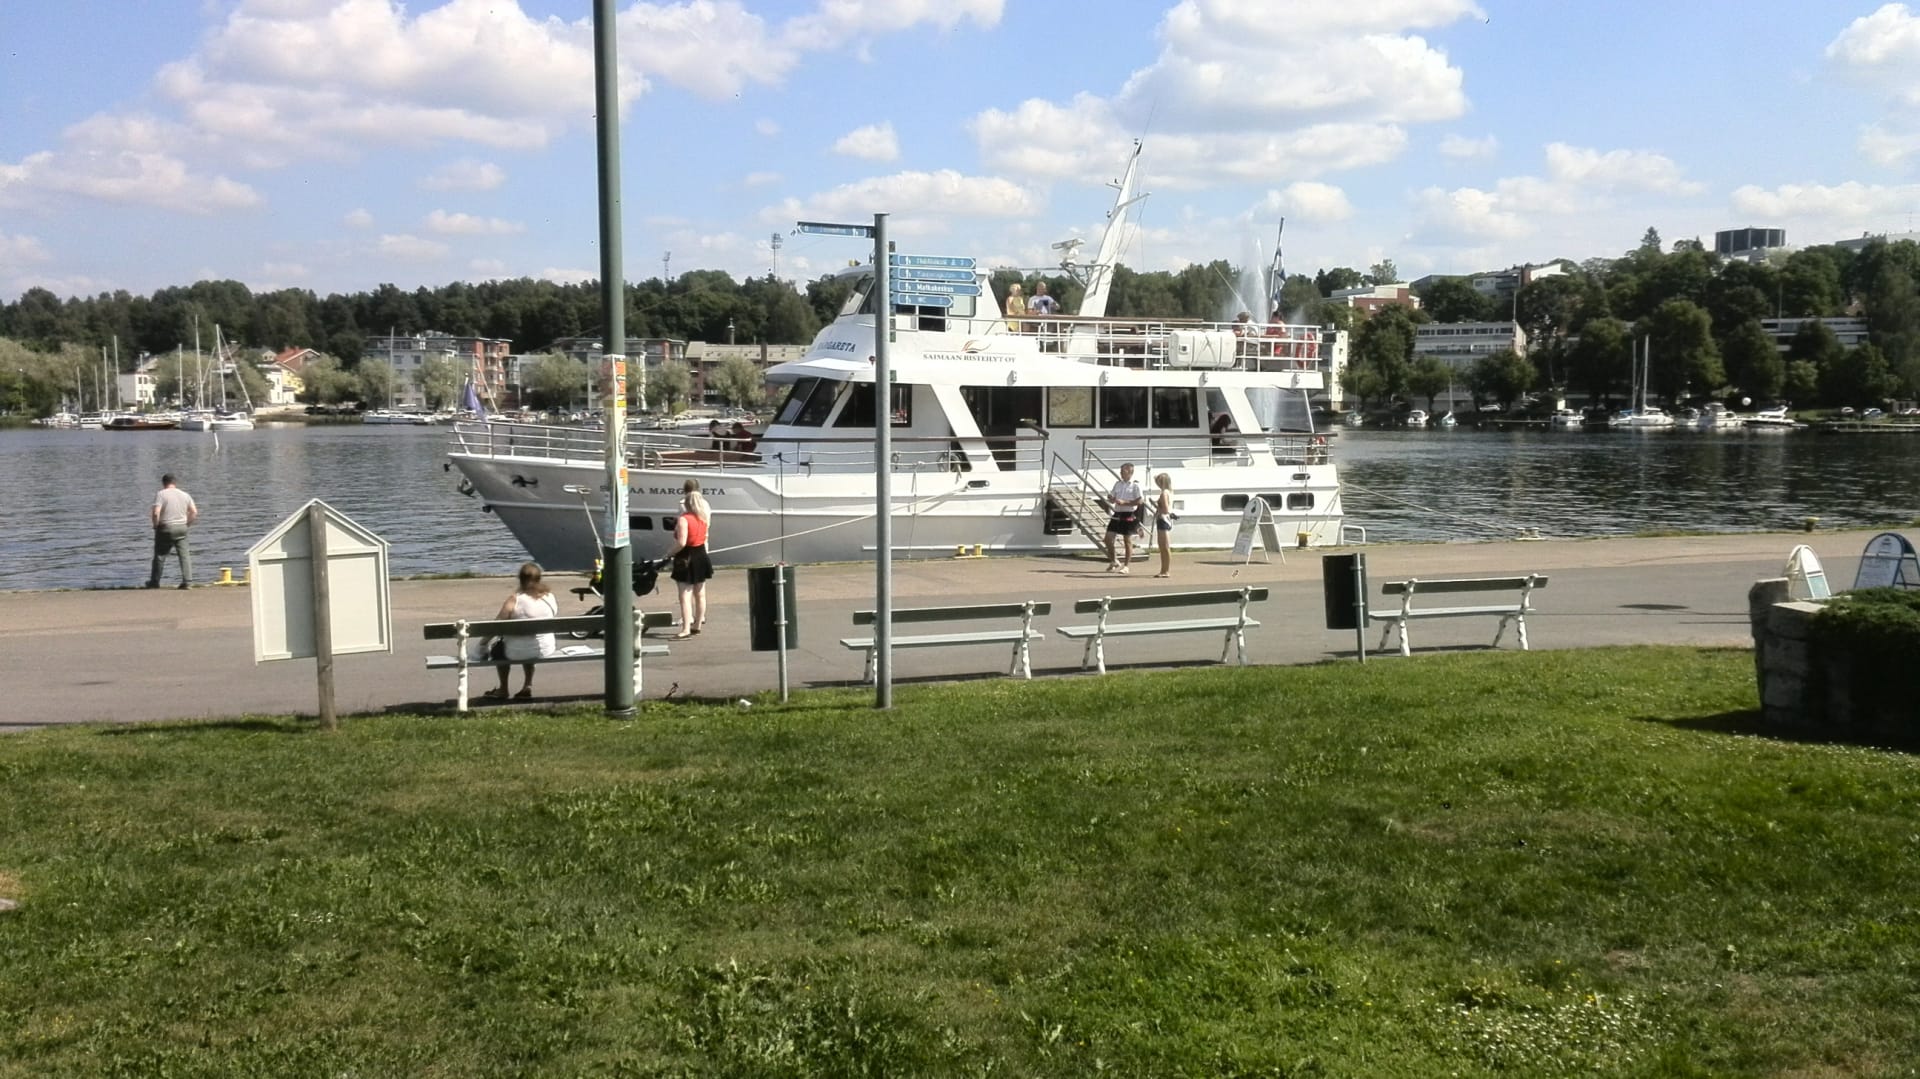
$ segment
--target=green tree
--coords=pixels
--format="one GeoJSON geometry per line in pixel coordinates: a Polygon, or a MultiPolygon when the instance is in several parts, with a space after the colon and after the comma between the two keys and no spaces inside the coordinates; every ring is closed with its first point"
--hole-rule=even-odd
{"type": "Polygon", "coordinates": [[[649,369],[646,384],[646,406],[665,415],[671,415],[681,410],[688,401],[692,386],[691,372],[684,362],[677,360],[669,360],[649,369]]]}
{"type": "Polygon", "coordinates": [[[1776,279],[1776,308],[1782,317],[1834,316],[1839,314],[1843,306],[1843,292],[1840,264],[1832,247],[1815,247],[1792,252],[1776,279]]]}
{"type": "Polygon", "coordinates": [[[534,406],[546,409],[569,408],[590,398],[588,366],[584,362],[559,353],[548,353],[541,356],[524,377],[523,384],[534,406]]]}
{"type": "Polygon", "coordinates": [[[1823,372],[1820,384],[1821,396],[1827,403],[1871,407],[1887,400],[1899,384],[1885,356],[1877,346],[1867,343],[1845,352],[1839,360],[1823,372]]]}
{"type": "Polygon", "coordinates": [[[1801,324],[1789,343],[1788,358],[1790,372],[1803,365],[1807,370],[1795,375],[1787,390],[1791,399],[1804,403],[1834,404],[1824,397],[1823,388],[1830,382],[1828,372],[1842,361],[1845,351],[1833,330],[1819,319],[1809,319],[1801,324]]]}
{"type": "Polygon", "coordinates": [[[1462,322],[1491,321],[1494,315],[1492,298],[1475,289],[1467,277],[1445,277],[1432,282],[1419,294],[1423,308],[1438,322],[1462,322]]]}
{"type": "Polygon", "coordinates": [[[450,359],[440,355],[429,355],[414,373],[415,384],[420,389],[429,409],[438,410],[450,407],[456,400],[460,388],[461,372],[450,359]]]}
{"type": "Polygon", "coordinates": [[[1747,319],[1723,338],[1721,346],[1728,381],[1747,395],[1759,399],[1772,399],[1780,394],[1785,379],[1785,362],[1772,336],[1765,332],[1758,319],[1747,319]]]}
{"type": "Polygon", "coordinates": [[[748,409],[758,407],[765,395],[765,374],[758,364],[744,357],[734,356],[723,361],[714,372],[710,382],[712,390],[730,405],[748,409]]]}
{"type": "Polygon", "coordinates": [[[1424,356],[1414,361],[1407,377],[1407,392],[1426,401],[1426,410],[1431,413],[1436,410],[1435,400],[1453,384],[1453,371],[1451,366],[1436,356],[1424,356]]]}
{"type": "Polygon", "coordinates": [[[1371,369],[1378,375],[1384,394],[1391,396],[1404,392],[1413,354],[1415,336],[1414,323],[1409,309],[1397,304],[1379,308],[1358,325],[1354,334],[1350,363],[1371,369]]]}
{"type": "Polygon", "coordinates": [[[383,357],[363,357],[357,366],[354,373],[358,381],[357,398],[372,407],[386,408],[391,406],[393,394],[399,382],[394,370],[383,357]]]}
{"type": "Polygon", "coordinates": [[[1620,320],[1608,317],[1589,320],[1581,328],[1578,339],[1568,351],[1568,378],[1570,384],[1584,392],[1594,401],[1604,401],[1627,386],[1630,373],[1631,349],[1628,326],[1620,320]]]}
{"type": "Polygon", "coordinates": [[[1531,362],[1509,348],[1476,360],[1469,374],[1469,384],[1477,399],[1490,399],[1498,402],[1504,409],[1508,409],[1534,387],[1538,377],[1538,371],[1531,362]]]}
{"type": "Polygon", "coordinates": [[[1786,400],[1791,401],[1810,402],[1816,400],[1819,394],[1820,370],[1815,364],[1804,360],[1789,360],[1786,364],[1783,390],[1786,400]]]}
{"type": "Polygon", "coordinates": [[[1400,281],[1398,269],[1393,260],[1389,259],[1384,259],[1370,266],[1363,283],[1377,286],[1394,284],[1400,281]]]}
{"type": "Polygon", "coordinates": [[[324,355],[304,365],[301,372],[303,387],[297,398],[301,401],[310,404],[337,405],[356,399],[360,391],[360,383],[355,374],[342,370],[337,359],[324,355]]]}
{"type": "Polygon", "coordinates": [[[1711,393],[1725,384],[1725,376],[1717,346],[1712,335],[1710,317],[1704,309],[1689,300],[1675,299],[1661,304],[1639,329],[1649,340],[1652,352],[1648,375],[1650,389],[1671,403],[1693,393],[1711,393]]]}
{"type": "Polygon", "coordinates": [[[1314,283],[1323,297],[1331,297],[1336,290],[1360,286],[1364,281],[1364,276],[1358,271],[1348,267],[1338,267],[1317,272],[1314,278],[1314,283]]]}

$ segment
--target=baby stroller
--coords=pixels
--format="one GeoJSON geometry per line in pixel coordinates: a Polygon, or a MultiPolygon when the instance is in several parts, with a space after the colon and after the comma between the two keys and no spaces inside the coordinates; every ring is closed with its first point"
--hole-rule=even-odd
{"type": "MultiPolygon", "coordinates": [[[[636,597],[647,596],[655,591],[660,573],[667,562],[635,558],[633,566],[633,592],[636,597]]],[[[601,560],[595,559],[595,569],[584,586],[576,587],[570,590],[584,602],[590,597],[602,599],[603,568],[601,560]]],[[[600,638],[604,634],[598,630],[570,630],[570,636],[576,639],[600,638]]],[[[595,603],[585,614],[589,616],[604,613],[604,603],[595,603]]]]}

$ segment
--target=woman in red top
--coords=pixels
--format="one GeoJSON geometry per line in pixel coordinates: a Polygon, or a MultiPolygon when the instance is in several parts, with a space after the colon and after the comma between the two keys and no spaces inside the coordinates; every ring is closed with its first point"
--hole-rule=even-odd
{"type": "Polygon", "coordinates": [[[696,479],[688,478],[683,485],[682,511],[675,523],[676,546],[668,553],[672,560],[671,578],[677,583],[680,612],[680,631],[673,639],[684,639],[700,633],[706,619],[705,583],[713,576],[713,567],[706,549],[711,513],[696,479]]]}

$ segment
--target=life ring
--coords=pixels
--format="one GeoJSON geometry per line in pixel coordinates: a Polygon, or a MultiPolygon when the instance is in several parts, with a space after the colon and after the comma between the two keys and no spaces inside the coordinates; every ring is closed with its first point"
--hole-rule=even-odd
{"type": "Polygon", "coordinates": [[[1328,457],[1326,436],[1314,435],[1309,438],[1309,448],[1307,456],[1309,464],[1325,463],[1328,457]]]}

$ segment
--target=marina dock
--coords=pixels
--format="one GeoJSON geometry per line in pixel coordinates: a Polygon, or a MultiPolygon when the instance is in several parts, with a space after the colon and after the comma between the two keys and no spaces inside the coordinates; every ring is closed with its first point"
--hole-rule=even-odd
{"type": "MultiPolygon", "coordinates": [[[[249,594],[244,585],[187,591],[114,589],[5,593],[0,662],[10,692],[0,711],[0,731],[83,722],[129,722],[315,712],[317,692],[311,659],[254,665],[249,594]]],[[[1552,588],[1539,595],[1528,624],[1534,649],[1651,644],[1743,647],[1749,644],[1747,591],[1755,579],[1781,576],[1788,554],[1801,542],[1814,547],[1837,591],[1851,582],[1860,552],[1876,530],[1449,544],[1378,545],[1364,548],[1376,600],[1381,582],[1416,576],[1552,574],[1552,588]]],[[[1061,611],[1077,599],[1124,594],[1266,585],[1274,597],[1255,611],[1263,625],[1248,636],[1251,663],[1297,664],[1354,659],[1355,634],[1323,629],[1320,548],[1242,564],[1223,553],[1176,554],[1173,579],[1155,580],[1152,559],[1141,559],[1130,576],[1107,573],[1102,559],[1090,556],[969,558],[899,562],[893,577],[896,606],[1051,599],[1061,611]]],[[[513,586],[504,578],[393,581],[393,654],[343,655],[335,661],[339,713],[451,712],[453,678],[424,668],[424,656],[445,646],[421,639],[424,623],[490,615],[513,586]]],[[[724,568],[708,588],[710,611],[707,632],[646,663],[639,721],[664,697],[735,698],[776,689],[776,656],[750,651],[745,572],[724,568]]],[[[837,642],[852,633],[851,612],[871,605],[876,573],[870,564],[801,565],[796,572],[800,648],[788,654],[792,689],[858,686],[863,658],[837,642]]],[[[895,655],[895,684],[1004,676],[1005,656],[988,649],[922,649],[895,655]]],[[[1221,645],[1211,633],[1114,644],[1107,661],[1116,670],[1216,663],[1221,645]]],[[[1413,659],[1377,654],[1373,662],[1417,662],[1423,653],[1488,647],[1493,619],[1445,619],[1420,629],[1413,659]]],[[[535,705],[599,701],[602,678],[597,664],[564,664],[539,672],[535,705]]],[[[1081,645],[1051,633],[1057,619],[1041,620],[1049,635],[1033,649],[1035,677],[1081,677],[1081,645]]],[[[670,610],[672,585],[638,601],[644,611],[670,610]]],[[[563,615],[584,612],[565,591],[575,580],[554,575],[563,615]]],[[[491,685],[492,673],[475,671],[477,686],[491,685]]],[[[1380,642],[1377,628],[1366,635],[1370,652],[1380,642]]]]}

